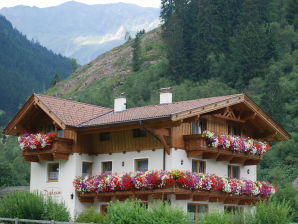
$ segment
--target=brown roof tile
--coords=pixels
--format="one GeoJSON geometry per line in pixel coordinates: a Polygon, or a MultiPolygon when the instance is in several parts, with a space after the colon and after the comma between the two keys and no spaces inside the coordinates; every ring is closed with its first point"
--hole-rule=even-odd
{"type": "Polygon", "coordinates": [[[82,123],[99,116],[108,113],[112,111],[112,109],[94,105],[83,103],[65,99],[58,98],[50,96],[35,94],[36,97],[51,111],[66,125],[69,126],[77,126],[82,123]]]}
{"type": "Polygon", "coordinates": [[[81,123],[79,126],[80,127],[96,126],[117,123],[121,123],[140,120],[147,119],[153,119],[158,118],[169,117],[174,114],[192,109],[201,107],[218,102],[233,98],[243,94],[236,94],[234,95],[223,96],[215,97],[205,98],[194,100],[183,101],[166,104],[153,105],[141,107],[131,108],[121,112],[113,112],[105,114],[86,122],[81,123]]]}

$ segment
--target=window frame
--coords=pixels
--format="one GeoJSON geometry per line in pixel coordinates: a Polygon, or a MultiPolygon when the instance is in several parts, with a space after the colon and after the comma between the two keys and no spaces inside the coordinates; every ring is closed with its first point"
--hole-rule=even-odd
{"type": "Polygon", "coordinates": [[[111,139],[111,132],[103,132],[99,134],[99,140],[102,142],[110,141],[111,139]]]}
{"type": "Polygon", "coordinates": [[[236,211],[236,210],[240,210],[238,211],[243,212],[243,207],[235,205],[224,205],[224,212],[231,213],[237,212],[236,211]]]}
{"type": "Polygon", "coordinates": [[[192,159],[192,172],[202,173],[205,174],[206,172],[206,161],[198,159],[192,159]],[[199,163],[199,172],[195,171],[193,171],[193,163],[195,162],[199,163]],[[203,166],[203,172],[201,172],[201,164],[205,164],[203,166]]]}
{"type": "Polygon", "coordinates": [[[102,161],[101,164],[101,172],[104,173],[112,173],[113,171],[113,161],[109,161],[111,160],[107,161],[102,161]],[[111,163],[111,171],[104,171],[104,164],[108,164],[106,163],[111,163]]]}
{"type": "Polygon", "coordinates": [[[135,159],[134,162],[134,168],[135,172],[145,172],[149,170],[149,158],[137,158],[139,159],[135,159]],[[137,169],[139,169],[138,162],[140,161],[147,161],[147,170],[145,171],[141,171],[137,169]]]}
{"type": "Polygon", "coordinates": [[[202,134],[206,129],[207,131],[207,119],[198,119],[200,120],[192,121],[191,124],[191,133],[194,134],[202,134]]]}
{"type": "Polygon", "coordinates": [[[196,222],[200,221],[199,218],[200,210],[200,206],[202,205],[206,206],[205,209],[206,207],[205,212],[208,213],[209,211],[209,206],[208,204],[200,203],[187,203],[187,213],[189,213],[188,208],[189,205],[194,205],[195,207],[195,220],[192,221],[196,222]]]}
{"type": "Polygon", "coordinates": [[[147,131],[142,129],[136,128],[138,129],[133,129],[132,132],[133,138],[140,138],[147,137],[147,131]]]}
{"type": "Polygon", "coordinates": [[[228,177],[231,178],[236,179],[240,179],[240,166],[236,165],[228,165],[228,177]],[[237,167],[238,171],[237,176],[239,177],[232,177],[234,176],[233,173],[234,175],[233,168],[237,167]]]}
{"type": "Polygon", "coordinates": [[[84,164],[86,164],[91,165],[90,170],[90,174],[86,175],[88,176],[92,176],[93,163],[92,162],[84,161],[82,163],[82,171],[81,169],[82,173],[82,177],[87,177],[83,175],[84,173],[83,172],[83,168],[84,164]]]}
{"type": "Polygon", "coordinates": [[[237,136],[241,136],[242,134],[241,126],[237,124],[231,123],[229,123],[228,126],[228,134],[230,135],[237,136]],[[237,133],[235,135],[235,132],[239,132],[237,133]],[[236,130],[238,131],[235,131],[236,130]]]}
{"type": "Polygon", "coordinates": [[[47,182],[58,182],[59,180],[60,166],[58,162],[54,162],[56,163],[48,163],[47,166],[47,182]],[[50,179],[50,175],[51,177],[50,172],[51,174],[50,170],[50,167],[55,166],[53,165],[58,165],[58,175],[57,179],[50,179]]]}

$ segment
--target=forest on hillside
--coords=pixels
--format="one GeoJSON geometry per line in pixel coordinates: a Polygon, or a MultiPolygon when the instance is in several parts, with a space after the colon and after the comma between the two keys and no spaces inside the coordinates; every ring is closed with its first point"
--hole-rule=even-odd
{"type": "Polygon", "coordinates": [[[0,15],[0,87],[1,96],[0,103],[0,125],[4,125],[18,110],[20,105],[24,103],[28,96],[35,92],[36,93],[44,91],[50,87],[50,84],[55,75],[59,75],[60,78],[66,78],[72,71],[72,65],[69,59],[60,55],[55,54],[35,41],[30,41],[17,30],[13,28],[12,24],[4,17],[0,15]]]}

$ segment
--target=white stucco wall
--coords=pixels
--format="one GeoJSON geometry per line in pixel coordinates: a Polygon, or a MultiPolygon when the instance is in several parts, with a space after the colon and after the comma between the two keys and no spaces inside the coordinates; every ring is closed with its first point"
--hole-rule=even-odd
{"type": "MultiPolygon", "coordinates": [[[[70,212],[73,218],[88,207],[92,206],[92,203],[81,203],[76,196],[72,183],[75,177],[82,175],[82,162],[92,162],[93,164],[92,174],[95,175],[101,173],[102,165],[101,167],[102,162],[108,161],[112,161],[112,171],[116,173],[127,172],[131,172],[135,171],[135,159],[139,159],[148,158],[148,170],[163,170],[163,149],[155,149],[157,150],[136,151],[132,152],[120,153],[92,155],[80,154],[75,153],[69,156],[68,160],[43,161],[38,163],[31,163],[31,173],[30,190],[38,190],[44,193],[49,192],[56,192],[57,196],[54,196],[57,200],[64,201],[70,212]],[[48,163],[56,163],[59,162],[59,180],[56,182],[48,182],[48,168],[47,170],[48,163]],[[75,195],[71,200],[71,194],[75,195]],[[124,162],[124,166],[122,166],[122,162],[124,162]]],[[[201,159],[200,157],[188,158],[185,150],[179,149],[171,149],[170,155],[166,154],[165,157],[166,169],[169,170],[174,169],[187,170],[191,171],[192,167],[192,159],[201,159]],[[183,160],[183,164],[181,164],[181,160],[183,160]]],[[[214,174],[227,177],[228,166],[229,162],[218,162],[214,160],[206,160],[206,173],[214,174]]],[[[246,166],[240,165],[240,177],[253,180],[256,180],[256,166],[246,166]],[[249,175],[247,171],[249,168],[249,175]]],[[[171,198],[172,204],[179,206],[186,211],[188,201],[176,201],[175,198],[171,198]]],[[[218,203],[211,203],[209,207],[210,210],[223,210],[223,205],[219,205],[218,203]]],[[[101,204],[105,203],[95,202],[93,205],[99,209],[101,204]]],[[[203,202],[201,203],[205,204],[208,202],[203,202]]]]}

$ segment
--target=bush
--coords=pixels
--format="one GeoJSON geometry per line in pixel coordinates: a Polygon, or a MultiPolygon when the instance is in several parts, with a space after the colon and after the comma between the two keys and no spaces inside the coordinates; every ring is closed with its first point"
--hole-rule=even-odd
{"type": "Polygon", "coordinates": [[[149,212],[150,223],[155,224],[184,224],[188,223],[188,219],[186,213],[185,213],[180,209],[173,207],[169,204],[167,203],[163,203],[159,202],[159,203],[154,204],[150,207],[149,212]]]}
{"type": "Polygon", "coordinates": [[[267,223],[274,224],[288,224],[290,220],[289,214],[291,210],[289,204],[286,202],[266,201],[268,202],[264,201],[263,202],[259,202],[256,207],[255,222],[257,224],[269,224],[267,223]]]}
{"type": "Polygon", "coordinates": [[[147,208],[138,201],[134,200],[127,200],[123,202],[115,201],[117,202],[111,202],[108,208],[108,212],[107,217],[108,223],[121,224],[146,224],[150,223],[150,217],[147,208]]]}
{"type": "Polygon", "coordinates": [[[105,223],[105,216],[102,214],[96,211],[95,208],[92,207],[90,208],[79,214],[80,215],[76,218],[75,222],[82,222],[87,223],[91,222],[101,224],[105,223]]]}
{"type": "Polygon", "coordinates": [[[33,219],[38,220],[50,220],[65,221],[69,221],[70,215],[66,208],[64,204],[58,203],[54,201],[50,198],[46,199],[40,194],[36,192],[32,193],[28,191],[12,191],[0,199],[0,217],[13,218],[33,219]]]}
{"type": "Polygon", "coordinates": [[[231,214],[223,213],[212,213],[204,215],[203,220],[202,218],[202,223],[207,224],[230,224],[231,222],[231,214]]]}

